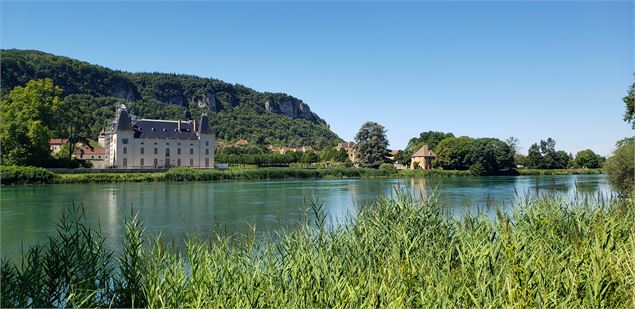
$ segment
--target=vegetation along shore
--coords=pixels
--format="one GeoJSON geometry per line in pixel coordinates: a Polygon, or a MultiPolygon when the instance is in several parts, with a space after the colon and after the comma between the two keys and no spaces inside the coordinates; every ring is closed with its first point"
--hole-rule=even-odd
{"type": "MultiPolygon", "coordinates": [[[[86,173],[81,173],[76,170],[69,174],[55,173],[43,168],[24,166],[0,166],[0,184],[5,185],[66,183],[102,183],[135,182],[185,181],[238,180],[291,179],[349,178],[432,177],[450,177],[473,176],[469,171],[445,170],[400,170],[385,168],[376,169],[366,168],[254,168],[223,170],[196,169],[184,168],[174,168],[159,172],[125,172],[95,173],[88,169],[86,173]]],[[[603,174],[603,169],[573,169],[551,170],[531,170],[524,169],[511,171],[508,175],[559,175],[582,174],[603,174]]]]}
{"type": "Polygon", "coordinates": [[[183,253],[167,245],[161,238],[143,235],[143,223],[132,220],[127,222],[121,251],[113,252],[104,247],[104,236],[84,224],[81,210],[67,212],[58,226],[59,231],[45,243],[26,249],[16,261],[2,260],[1,273],[3,288],[2,307],[330,307],[440,307],[449,305],[471,307],[635,307],[635,205],[628,199],[585,198],[570,200],[551,197],[521,199],[510,214],[498,210],[494,219],[485,213],[467,215],[459,218],[446,214],[445,207],[433,197],[418,199],[398,191],[393,198],[385,197],[361,208],[355,220],[334,229],[325,227],[322,205],[313,204],[304,227],[282,235],[278,242],[255,242],[253,237],[220,235],[208,240],[189,237],[183,253]]]}

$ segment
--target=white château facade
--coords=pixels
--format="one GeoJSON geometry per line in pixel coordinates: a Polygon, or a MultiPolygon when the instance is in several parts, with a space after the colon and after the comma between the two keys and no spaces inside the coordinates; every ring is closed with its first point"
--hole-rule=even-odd
{"type": "Polygon", "coordinates": [[[107,166],[124,169],[168,168],[178,166],[197,168],[214,168],[214,136],[209,124],[208,116],[204,113],[199,122],[195,120],[180,120],[176,121],[145,119],[137,119],[129,114],[125,106],[122,105],[118,107],[115,119],[112,123],[112,127],[107,130],[105,141],[107,166]]]}

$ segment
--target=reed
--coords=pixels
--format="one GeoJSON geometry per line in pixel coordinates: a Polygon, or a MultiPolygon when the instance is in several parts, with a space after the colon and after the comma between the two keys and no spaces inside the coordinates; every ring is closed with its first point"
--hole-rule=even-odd
{"type": "Polygon", "coordinates": [[[25,250],[19,263],[2,261],[2,307],[52,306],[240,307],[531,307],[635,307],[635,204],[629,200],[582,197],[568,200],[554,196],[519,200],[512,212],[497,211],[494,219],[483,212],[456,217],[450,216],[435,197],[415,198],[404,192],[396,192],[393,197],[383,197],[361,208],[355,219],[336,228],[326,228],[322,205],[311,204],[311,215],[302,228],[280,236],[278,241],[258,243],[251,237],[219,236],[207,240],[188,237],[184,253],[168,246],[160,238],[143,236],[143,224],[134,219],[126,224],[122,251],[115,254],[104,249],[103,236],[82,224],[81,216],[66,215],[59,226],[59,232],[45,244],[25,250]]]}

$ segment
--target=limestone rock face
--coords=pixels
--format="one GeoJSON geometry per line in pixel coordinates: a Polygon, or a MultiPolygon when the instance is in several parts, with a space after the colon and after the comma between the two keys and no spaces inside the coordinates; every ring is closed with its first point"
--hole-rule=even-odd
{"type": "Polygon", "coordinates": [[[264,106],[266,111],[286,116],[292,118],[298,118],[307,120],[313,122],[321,122],[322,120],[315,114],[311,111],[309,106],[300,100],[289,96],[282,99],[277,99],[271,98],[265,101],[264,106]]]}
{"type": "Polygon", "coordinates": [[[120,98],[128,100],[135,100],[139,99],[139,95],[135,87],[130,85],[118,85],[120,86],[113,87],[109,89],[108,90],[109,95],[120,98]]]}
{"type": "Polygon", "coordinates": [[[216,99],[216,95],[213,93],[205,93],[205,94],[198,96],[193,99],[194,103],[200,108],[204,108],[207,107],[209,111],[217,112],[221,110],[222,106],[218,100],[216,99]]]}

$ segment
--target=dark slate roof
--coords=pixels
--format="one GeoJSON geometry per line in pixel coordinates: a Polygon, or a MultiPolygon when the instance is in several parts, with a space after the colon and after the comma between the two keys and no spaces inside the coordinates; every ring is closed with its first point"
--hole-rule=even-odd
{"type": "Polygon", "coordinates": [[[197,140],[198,138],[197,133],[192,131],[192,123],[187,121],[181,121],[181,130],[177,131],[178,123],[177,121],[154,120],[142,119],[136,122],[133,127],[135,131],[134,138],[155,139],[170,139],[193,140],[197,140]]]}
{"type": "Polygon", "coordinates": [[[198,129],[200,134],[210,134],[211,132],[211,131],[207,114],[203,114],[202,116],[200,125],[198,129]]]}
{"type": "Polygon", "coordinates": [[[117,131],[130,130],[132,129],[131,119],[129,115],[125,109],[123,109],[119,111],[118,118],[116,121],[116,129],[117,131]]]}

